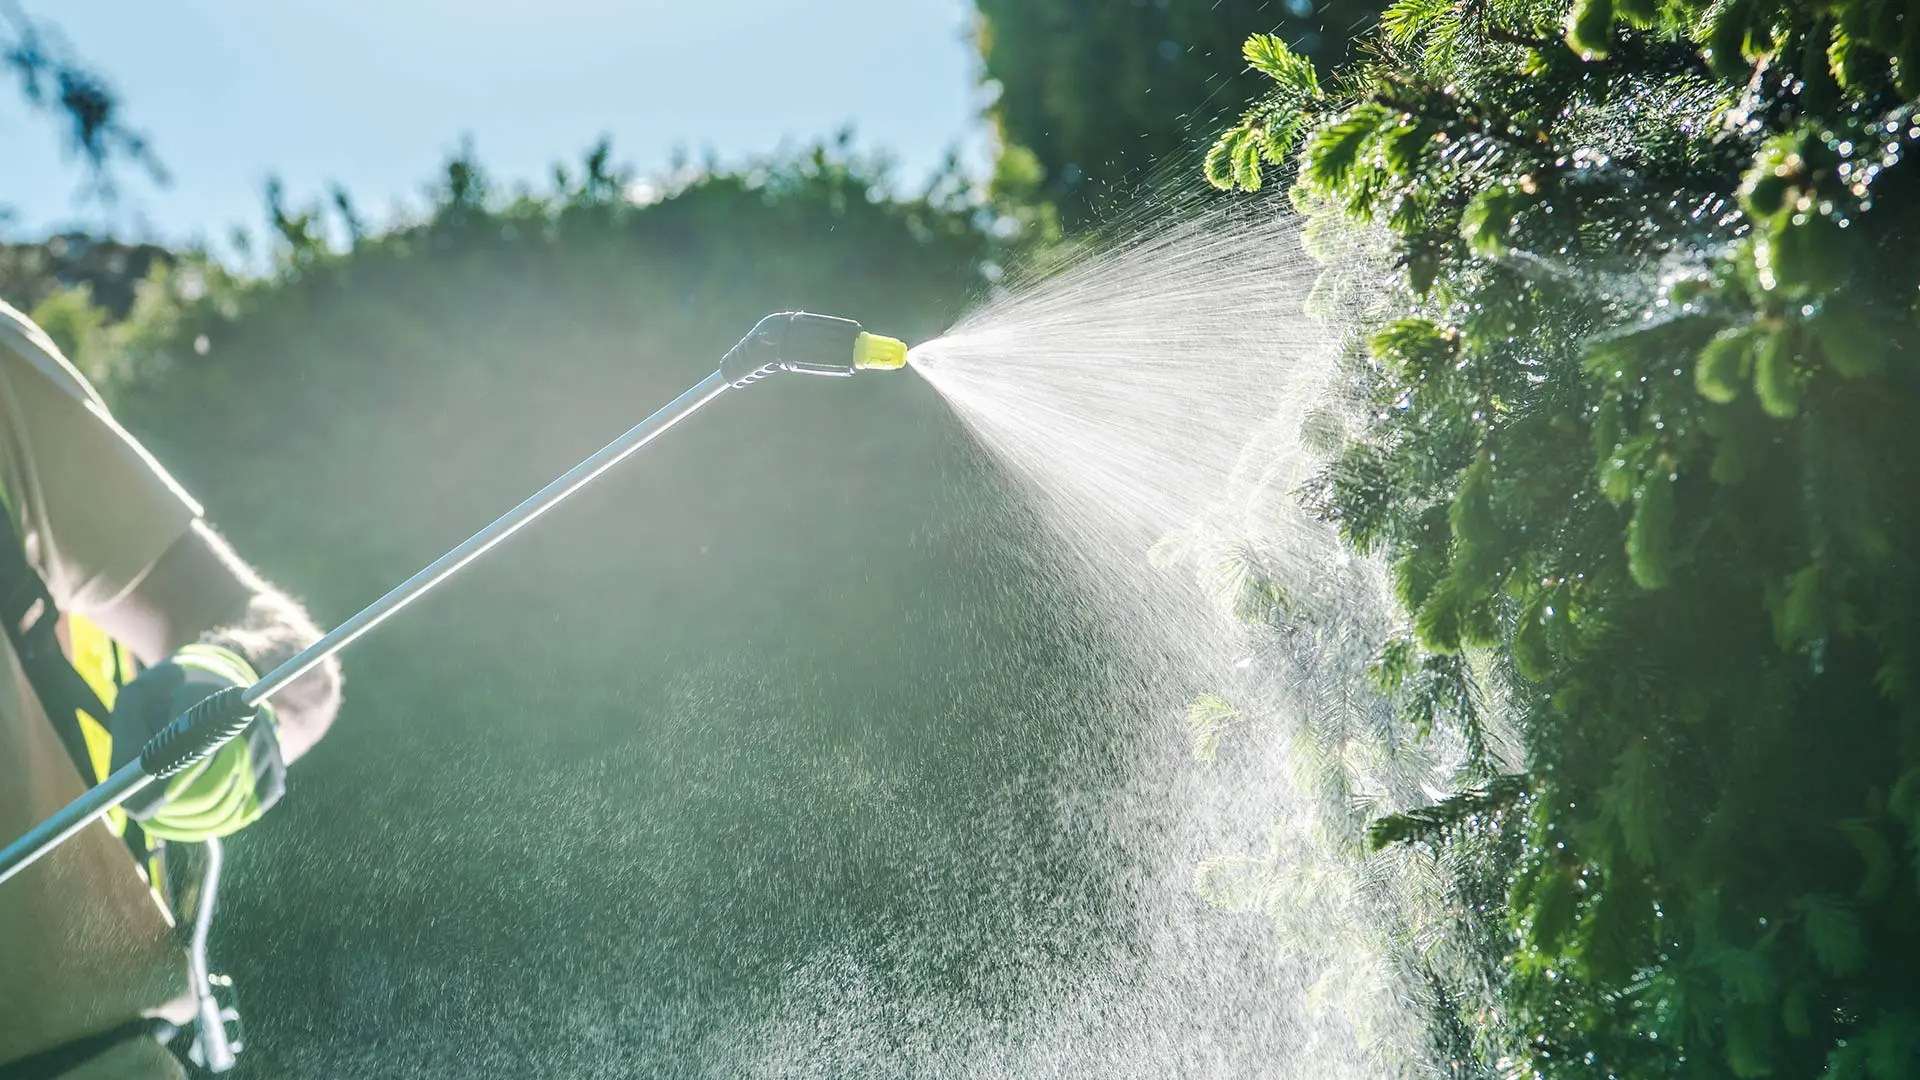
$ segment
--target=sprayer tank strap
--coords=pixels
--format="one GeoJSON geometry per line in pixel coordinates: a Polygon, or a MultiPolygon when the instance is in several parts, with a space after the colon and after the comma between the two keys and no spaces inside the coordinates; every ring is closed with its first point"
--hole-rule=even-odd
{"type": "MultiPolygon", "coordinates": [[[[45,582],[29,561],[9,511],[0,504],[0,619],[30,686],[82,780],[89,787],[104,779],[96,770],[79,714],[84,713],[103,728],[111,728],[110,710],[99,694],[61,649],[56,630],[60,612],[45,582]]],[[[146,868],[150,885],[163,905],[172,907],[161,852],[138,825],[128,820],[120,836],[137,863],[146,868]]]]}
{"type": "Polygon", "coordinates": [[[103,725],[110,723],[109,711],[98,695],[62,652],[56,634],[59,611],[43,579],[29,562],[10,513],[0,512],[0,617],[27,679],[84,781],[90,785],[98,781],[76,712],[84,712],[103,725]]]}
{"type": "Polygon", "coordinates": [[[159,1017],[139,1017],[103,1031],[71,1041],[21,1059],[0,1064],[0,1080],[56,1080],[131,1042],[149,1038],[162,1045],[171,1041],[178,1033],[176,1025],[159,1017]]]}

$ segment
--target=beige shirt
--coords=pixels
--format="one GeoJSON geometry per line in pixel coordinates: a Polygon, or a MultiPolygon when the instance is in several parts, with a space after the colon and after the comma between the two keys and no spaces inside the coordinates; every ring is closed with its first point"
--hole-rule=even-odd
{"type": "MultiPolygon", "coordinates": [[[[29,555],[61,609],[86,614],[108,606],[132,589],[200,514],[199,508],[111,417],[96,392],[41,331],[12,308],[0,302],[0,482],[29,555]]],[[[98,822],[0,887],[0,1064],[144,1015],[163,1015],[181,1022],[193,1014],[185,958],[168,918],[148,889],[123,843],[98,822]]],[[[31,689],[8,642],[0,636],[0,842],[10,841],[83,792],[83,783],[31,689]]],[[[114,1074],[136,1080],[180,1075],[164,1056],[135,1051],[146,1063],[114,1074]]]]}

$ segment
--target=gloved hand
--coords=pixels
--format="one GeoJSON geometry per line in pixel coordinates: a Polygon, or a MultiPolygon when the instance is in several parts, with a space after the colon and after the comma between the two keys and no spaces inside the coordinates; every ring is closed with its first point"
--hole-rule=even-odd
{"type": "MultiPolygon", "coordinates": [[[[270,707],[265,706],[247,730],[211,756],[168,780],[155,782],[126,802],[125,808],[150,836],[169,841],[196,842],[228,836],[256,820],[283,795],[285,772],[270,707]]],[[[218,690],[257,681],[251,667],[239,655],[213,645],[192,645],[145,672],[119,691],[112,710],[113,769],[135,759],[148,740],[190,707],[218,690]]]]}

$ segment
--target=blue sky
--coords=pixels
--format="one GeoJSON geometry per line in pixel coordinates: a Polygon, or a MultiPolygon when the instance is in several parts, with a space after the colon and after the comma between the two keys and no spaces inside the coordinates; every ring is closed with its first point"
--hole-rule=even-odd
{"type": "Polygon", "coordinates": [[[412,203],[465,134],[497,180],[543,182],[555,160],[573,160],[602,133],[612,136],[616,157],[646,172],[664,170],[676,149],[733,160],[854,125],[864,146],[895,152],[904,179],[917,182],[959,143],[977,166],[985,159],[976,62],[969,40],[971,9],[966,0],[320,0],[23,0],[28,15],[59,25],[79,56],[110,79],[127,103],[126,120],[148,136],[174,178],[167,189],[130,176],[120,208],[110,211],[75,200],[83,173],[62,155],[58,132],[43,119],[26,114],[12,86],[0,92],[0,204],[16,211],[7,233],[32,234],[73,222],[176,241],[198,238],[221,245],[236,223],[260,229],[265,178],[277,172],[296,201],[343,183],[371,218],[412,203]]]}

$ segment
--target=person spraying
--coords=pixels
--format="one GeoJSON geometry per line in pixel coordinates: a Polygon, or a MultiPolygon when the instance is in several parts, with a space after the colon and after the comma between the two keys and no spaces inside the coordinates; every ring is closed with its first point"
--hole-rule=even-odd
{"type": "MultiPolygon", "coordinates": [[[[233,1049],[205,967],[206,917],[220,862],[219,838],[247,825],[279,798],[286,764],[318,740],[338,709],[340,679],[334,655],[729,389],[748,387],[782,372],[837,377],[907,366],[905,343],[867,332],[854,320],[783,311],[761,320],[708,377],[324,636],[294,605],[271,589],[199,520],[199,509],[107,414],[99,399],[39,331],[9,309],[0,357],[18,357],[6,373],[37,393],[41,411],[0,413],[12,461],[22,462],[35,513],[21,517],[23,563],[24,603],[0,612],[19,615],[14,652],[46,669],[14,716],[0,724],[0,753],[13,738],[26,797],[0,796],[0,826],[19,838],[0,848],[0,926],[32,926],[34,921],[119,919],[118,953],[64,975],[73,984],[28,1019],[0,1019],[0,1062],[11,1052],[30,1055],[0,1067],[0,1080],[178,1077],[178,1067],[157,1048],[181,1011],[160,914],[149,910],[141,924],[130,873],[117,882],[124,896],[68,896],[76,863],[113,879],[114,841],[93,824],[133,818],[150,839],[205,842],[209,868],[194,925],[191,981],[199,1011],[192,1057],[215,1072],[231,1066],[233,1049]],[[94,620],[156,666],[115,692],[115,707],[83,701],[81,673],[52,662],[46,621],[62,601],[94,620]],[[50,483],[30,470],[43,443],[54,446],[77,430],[91,443],[113,499],[73,496],[58,515],[39,511],[50,483]],[[105,733],[59,737],[71,701],[78,712],[111,717],[105,733]],[[132,976],[89,1006],[85,985],[117,966],[132,976]],[[73,563],[66,532],[92,538],[91,558],[73,563]],[[82,774],[98,781],[75,795],[82,774]]],[[[30,982],[58,960],[11,936],[0,948],[0,994],[30,982]]]]}
{"type": "MultiPolygon", "coordinates": [[[[205,521],[201,509],[138,442],[116,423],[96,392],[41,330],[18,311],[0,302],[0,612],[7,638],[0,664],[0,835],[16,836],[131,760],[178,715],[219,690],[248,684],[321,637],[307,613],[255,573],[205,521]]],[[[193,1043],[199,1061],[216,1069],[231,1063],[231,1047],[212,997],[203,952],[191,958],[180,934],[168,860],[233,835],[271,809],[284,791],[286,769],[320,740],[339,709],[342,676],[331,660],[307,671],[220,751],[141,793],[0,892],[0,1080],[102,1077],[161,1080],[185,1075],[166,1043],[197,1017],[210,1017],[193,1043]]]]}

